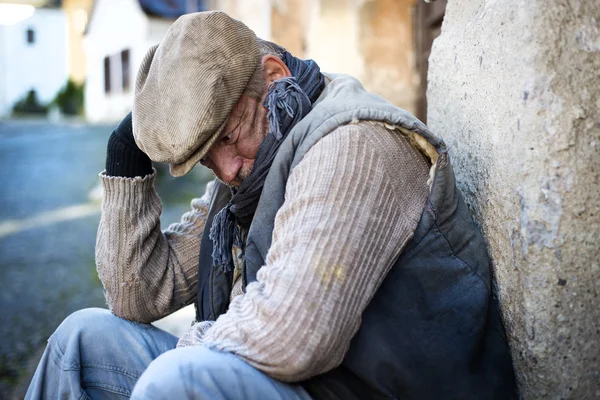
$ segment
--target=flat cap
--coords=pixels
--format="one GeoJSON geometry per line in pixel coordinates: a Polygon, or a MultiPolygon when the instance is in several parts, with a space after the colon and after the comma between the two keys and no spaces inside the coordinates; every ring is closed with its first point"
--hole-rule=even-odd
{"type": "Polygon", "coordinates": [[[145,56],[137,76],[132,117],[134,138],[138,147],[154,161],[168,163],[172,176],[182,176],[189,172],[205,154],[221,133],[230,114],[260,62],[258,43],[255,33],[240,21],[233,19],[223,12],[201,12],[184,15],[174,22],[159,45],[152,47],[145,56]]]}

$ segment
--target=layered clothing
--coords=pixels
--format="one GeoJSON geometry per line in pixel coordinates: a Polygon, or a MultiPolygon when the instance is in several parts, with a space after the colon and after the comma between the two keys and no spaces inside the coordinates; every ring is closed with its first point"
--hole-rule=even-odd
{"type": "MultiPolygon", "coordinates": [[[[218,186],[196,204],[195,210],[161,236],[154,226],[128,242],[133,248],[110,249],[109,237],[121,235],[101,225],[98,250],[99,268],[113,312],[132,319],[154,320],[196,300],[200,320],[217,320],[197,336],[198,344],[233,353],[265,373],[284,381],[301,382],[314,398],[511,398],[514,390],[512,367],[497,307],[492,296],[486,247],[456,186],[446,146],[410,114],[365,91],[357,80],[347,76],[328,76],[327,85],[307,115],[290,132],[280,146],[267,178],[248,234],[242,268],[244,294],[231,299],[232,279],[226,269],[213,267],[213,262],[196,262],[209,234],[207,222],[229,201],[227,191],[218,186]],[[121,280],[113,279],[109,260],[125,256],[148,261],[121,273],[121,280]]],[[[132,182],[115,181],[119,178],[104,178],[109,193],[112,185],[131,186],[152,198],[150,177],[132,182]]],[[[156,224],[156,209],[149,207],[156,224]]],[[[103,218],[113,218],[106,208],[103,218]]],[[[115,206],[109,200],[104,207],[115,206]]]]}

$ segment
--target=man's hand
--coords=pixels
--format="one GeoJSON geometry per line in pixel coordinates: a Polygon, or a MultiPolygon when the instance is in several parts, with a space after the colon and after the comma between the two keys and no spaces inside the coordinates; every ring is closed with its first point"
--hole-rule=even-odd
{"type": "Polygon", "coordinates": [[[133,137],[132,122],[132,117],[130,112],[112,133],[108,141],[105,169],[107,175],[111,176],[128,177],[142,177],[152,173],[152,163],[149,157],[138,148],[133,137]]]}

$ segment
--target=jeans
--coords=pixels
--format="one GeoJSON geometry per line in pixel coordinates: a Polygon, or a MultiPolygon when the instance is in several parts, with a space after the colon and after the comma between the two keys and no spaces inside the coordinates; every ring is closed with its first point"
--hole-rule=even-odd
{"type": "Polygon", "coordinates": [[[300,385],[287,384],[269,377],[232,354],[212,350],[202,346],[175,348],[178,338],[151,325],[130,322],[115,316],[107,310],[95,308],[78,311],[66,318],[49,339],[47,347],[38,366],[25,399],[120,399],[124,398],[143,399],[311,399],[300,385]]]}

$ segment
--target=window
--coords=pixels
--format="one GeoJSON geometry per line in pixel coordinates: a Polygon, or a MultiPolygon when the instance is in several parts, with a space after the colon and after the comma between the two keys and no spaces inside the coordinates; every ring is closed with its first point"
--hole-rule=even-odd
{"type": "Polygon", "coordinates": [[[111,92],[111,83],[110,62],[110,57],[105,57],[104,60],[104,90],[107,94],[111,92]]]}
{"type": "Polygon", "coordinates": [[[28,28],[26,32],[26,39],[28,44],[34,44],[35,42],[35,32],[32,28],[28,28]]]}
{"type": "Polygon", "coordinates": [[[130,90],[130,50],[123,50],[121,53],[121,62],[122,80],[122,84],[123,92],[126,92],[130,90]]]}

